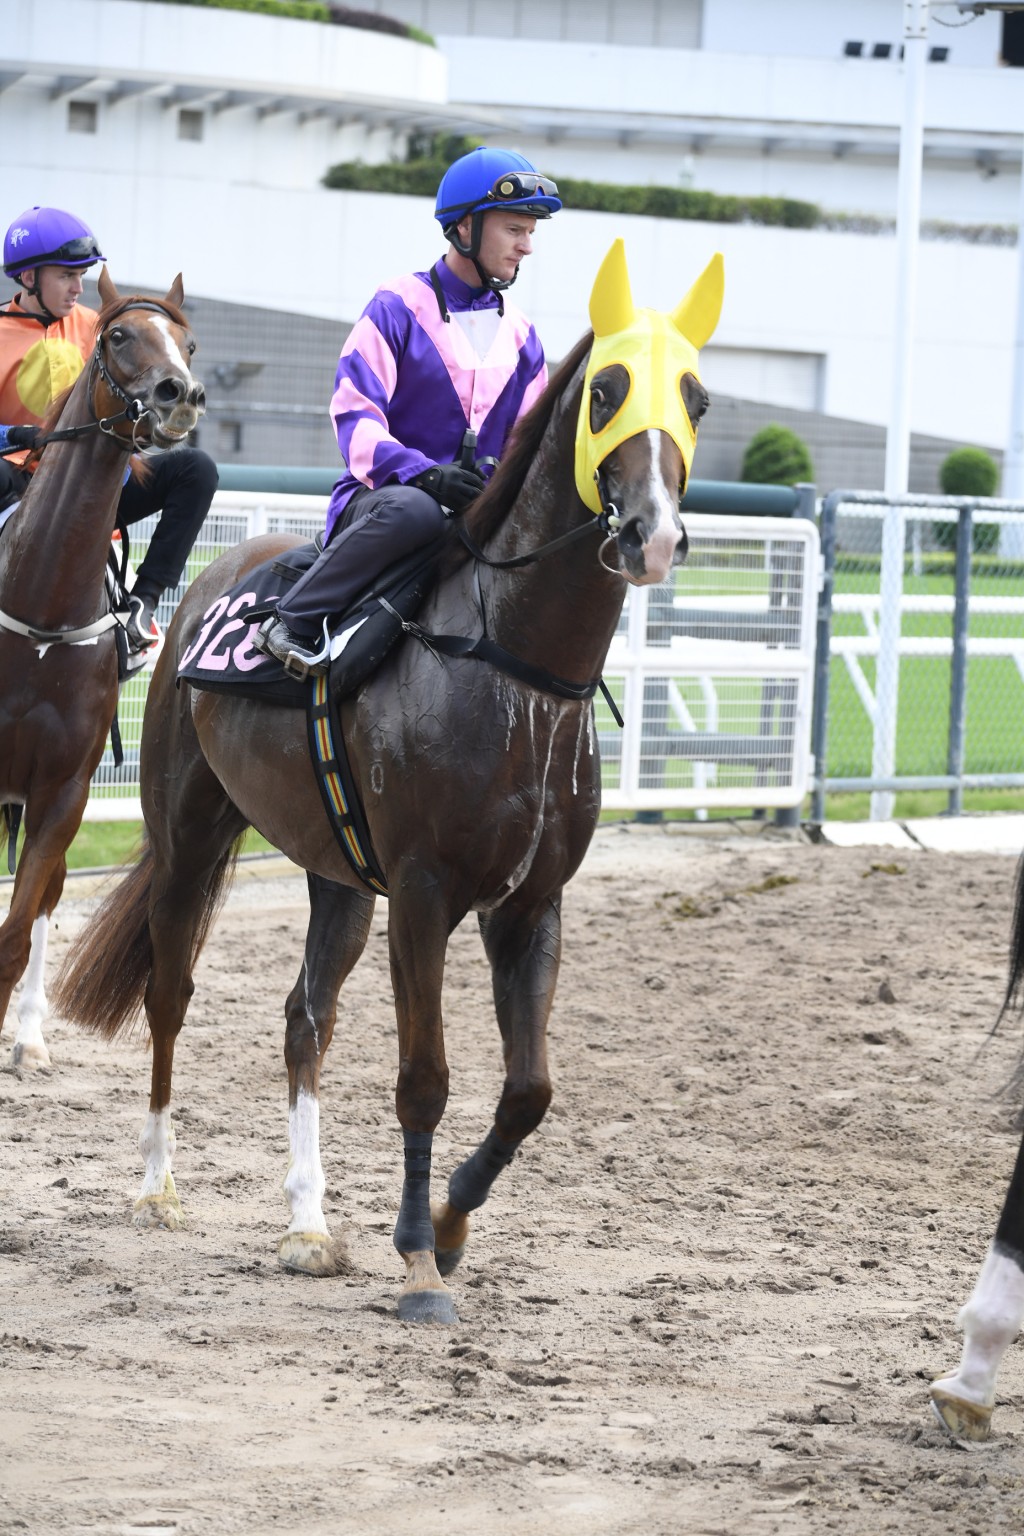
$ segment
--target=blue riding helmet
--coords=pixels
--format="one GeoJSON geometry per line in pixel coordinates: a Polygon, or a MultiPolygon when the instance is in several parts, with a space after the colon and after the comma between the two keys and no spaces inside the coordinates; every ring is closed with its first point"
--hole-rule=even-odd
{"type": "Polygon", "coordinates": [[[75,215],[60,209],[37,205],[23,212],[9,227],[4,239],[3,258],[5,275],[18,281],[22,272],[48,265],[77,268],[86,268],[106,259],[91,228],[75,215]]]}
{"type": "Polygon", "coordinates": [[[501,282],[485,274],[478,261],[484,214],[495,209],[513,207],[534,218],[547,219],[562,208],[555,182],[539,173],[525,157],[513,150],[480,146],[455,161],[446,172],[438,188],[434,215],[447,238],[459,253],[473,261],[485,285],[497,291],[509,287],[511,282],[501,282]],[[472,215],[470,239],[465,243],[458,233],[457,224],[467,215],[472,215]]]}

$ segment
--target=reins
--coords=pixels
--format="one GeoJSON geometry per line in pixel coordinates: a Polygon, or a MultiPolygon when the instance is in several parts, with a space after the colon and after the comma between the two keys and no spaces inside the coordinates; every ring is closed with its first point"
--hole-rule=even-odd
{"type": "MultiPolygon", "coordinates": [[[[92,400],[92,381],[89,385],[88,400],[92,421],[70,428],[55,430],[36,440],[30,451],[35,452],[54,442],[73,441],[97,430],[112,438],[121,449],[129,453],[136,451],[138,444],[134,430],[129,440],[113,430],[115,422],[127,421],[135,425],[153,409],[138,398],[129,396],[118,380],[108,370],[103,357],[103,344],[107,327],[111,325],[129,310],[146,309],[168,316],[166,308],[155,301],[141,300],[129,304],[108,322],[98,334],[90,363],[90,371],[95,370],[108,390],[126,406],[120,413],[105,417],[97,417],[92,400]]],[[[0,452],[0,457],[6,458],[25,451],[18,447],[0,452]]]]}
{"type": "MultiPolygon", "coordinates": [[[[134,430],[129,441],[113,430],[113,423],[126,420],[136,424],[152,410],[142,399],[130,396],[108,369],[103,358],[103,344],[107,328],[129,310],[144,309],[167,315],[166,307],[154,301],[141,300],[136,303],[129,303],[107,322],[99,332],[89,366],[88,403],[93,420],[75,427],[52,431],[33,445],[33,452],[55,441],[73,441],[97,430],[112,438],[118,447],[129,454],[136,450],[137,444],[134,430]],[[115,415],[100,418],[96,413],[92,397],[94,372],[98,374],[105,387],[125,404],[125,410],[115,415]]],[[[119,608],[110,611],[86,626],[50,630],[24,623],[0,610],[0,628],[19,635],[43,646],[86,643],[118,625],[123,626],[130,610],[119,608]]],[[[127,547],[122,545],[121,581],[127,564],[127,547]]],[[[0,455],[5,457],[24,450],[15,448],[0,455]]]]}

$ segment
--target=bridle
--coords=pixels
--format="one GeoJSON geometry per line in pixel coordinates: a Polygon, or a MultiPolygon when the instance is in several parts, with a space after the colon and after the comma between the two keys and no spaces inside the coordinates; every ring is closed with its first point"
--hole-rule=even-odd
{"type": "MultiPolygon", "coordinates": [[[[148,415],[153,414],[153,407],[140,398],[130,396],[110,371],[104,359],[103,346],[107,330],[131,310],[148,309],[171,318],[166,307],[155,301],[141,300],[128,304],[107,322],[98,335],[90,362],[89,407],[92,420],[79,426],[55,431],[36,441],[33,451],[55,441],[73,441],[97,430],[112,438],[119,448],[130,454],[139,448],[137,433],[139,423],[148,415]],[[96,373],[111,394],[126,406],[120,413],[104,417],[98,416],[93,405],[93,378],[96,373]],[[125,438],[115,430],[115,424],[126,420],[133,424],[131,438],[125,438]]],[[[118,609],[107,613],[92,623],[78,628],[50,630],[27,624],[0,611],[0,628],[22,636],[43,647],[58,644],[75,644],[88,642],[117,625],[124,626],[129,609],[118,609]]],[[[6,452],[22,452],[21,448],[6,452]]]]}
{"type": "MultiPolygon", "coordinates": [[[[171,318],[167,308],[156,301],[141,300],[131,303],[109,320],[97,336],[95,347],[89,363],[90,375],[88,398],[91,421],[74,427],[53,431],[38,439],[32,448],[33,453],[54,442],[74,441],[97,430],[112,438],[119,448],[130,454],[146,446],[145,442],[140,443],[138,437],[139,424],[147,416],[153,414],[153,407],[140,398],[130,396],[121,383],[111,372],[104,358],[103,346],[108,328],[118,323],[128,311],[147,309],[171,318]],[[93,377],[97,374],[108,391],[126,407],[119,413],[102,417],[98,416],[93,405],[93,377]],[[129,439],[116,430],[116,424],[124,421],[132,423],[132,431],[129,439]]],[[[25,451],[19,447],[0,453],[1,458],[25,451]]]]}

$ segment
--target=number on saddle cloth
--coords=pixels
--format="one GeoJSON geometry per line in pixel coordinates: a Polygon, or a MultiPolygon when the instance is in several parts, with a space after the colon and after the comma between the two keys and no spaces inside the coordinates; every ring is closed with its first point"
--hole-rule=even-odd
{"type": "MultiPolygon", "coordinates": [[[[252,648],[261,621],[275,610],[285,588],[307,570],[319,552],[312,543],[287,552],[255,568],[208,607],[196,636],[179,663],[178,678],[197,688],[210,691],[227,691],[290,707],[304,707],[307,696],[306,684],[288,675],[280,661],[252,648]]],[[[436,581],[438,549],[420,550],[385,570],[358,598],[333,630],[330,688],[334,700],[350,695],[376,670],[403,632],[403,624],[413,618],[436,581]]]]}

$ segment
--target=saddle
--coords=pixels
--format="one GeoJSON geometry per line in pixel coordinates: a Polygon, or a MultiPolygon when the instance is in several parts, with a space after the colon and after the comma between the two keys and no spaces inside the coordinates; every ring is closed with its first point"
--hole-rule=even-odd
{"type": "MultiPolygon", "coordinates": [[[[294,548],[255,568],[208,607],[198,634],[179,663],[178,680],[201,690],[226,692],[285,707],[305,708],[308,696],[306,680],[293,677],[279,660],[255,650],[253,644],[260,622],[275,610],[287,587],[312,566],[320,551],[319,541],[294,548]]],[[[390,566],[364,590],[331,630],[330,694],[336,702],[347,697],[360,687],[384,660],[435,584],[439,542],[390,566]]]]}

